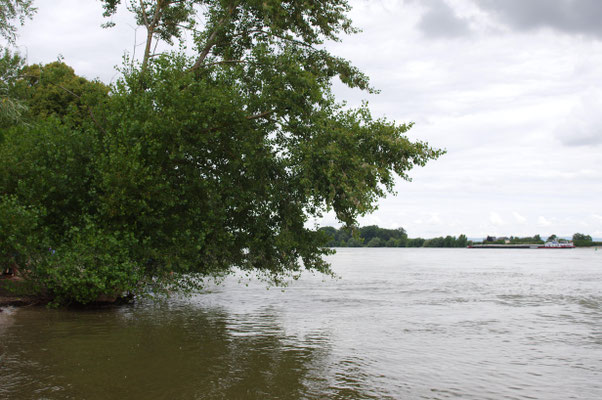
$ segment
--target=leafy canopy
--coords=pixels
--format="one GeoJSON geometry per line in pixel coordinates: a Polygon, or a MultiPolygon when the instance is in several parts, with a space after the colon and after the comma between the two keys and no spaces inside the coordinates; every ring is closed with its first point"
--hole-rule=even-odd
{"type": "Polygon", "coordinates": [[[27,110],[22,102],[12,96],[10,92],[14,84],[18,77],[18,73],[24,65],[24,60],[16,53],[11,52],[9,49],[0,49],[0,127],[6,127],[11,126],[17,123],[21,120],[23,113],[27,110]]]}
{"type": "MultiPolygon", "coordinates": [[[[78,79],[63,64],[24,68],[28,76],[46,70],[38,80],[30,81],[24,76],[15,90],[29,106],[32,122],[8,129],[0,149],[0,191],[5,209],[17,209],[24,222],[35,217],[37,241],[29,247],[28,276],[61,301],[90,302],[102,294],[179,289],[195,289],[203,276],[227,274],[233,267],[265,275],[277,283],[306,269],[329,273],[329,265],[322,259],[329,236],[307,228],[308,221],[331,209],[344,224],[354,226],[358,217],[375,209],[377,200],[393,189],[396,174],[407,180],[409,171],[443,154],[422,141],[412,142],[404,135],[411,126],[372,117],[366,103],[355,110],[335,101],[331,88],[334,78],[362,90],[373,91],[366,76],[346,60],[328,53],[321,44],[354,30],[346,14],[350,6],[343,0],[302,1],[164,0],[127,1],[126,5],[148,33],[141,62],[126,61],[121,77],[107,93],[99,84],[81,82],[85,90],[76,91],[78,79]],[[193,38],[194,55],[184,50],[155,54],[156,41],[178,43],[187,31],[193,38]]],[[[105,15],[110,17],[120,7],[120,0],[104,0],[105,15]]],[[[6,254],[25,249],[0,248],[6,254]]]]}

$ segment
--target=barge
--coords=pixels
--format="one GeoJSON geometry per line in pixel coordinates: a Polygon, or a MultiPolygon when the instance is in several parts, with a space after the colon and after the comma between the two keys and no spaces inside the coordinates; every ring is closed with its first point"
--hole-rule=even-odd
{"type": "Polygon", "coordinates": [[[477,244],[469,245],[468,248],[481,249],[566,249],[575,248],[573,242],[563,242],[551,241],[553,242],[548,242],[543,245],[539,244],[477,244]]]}

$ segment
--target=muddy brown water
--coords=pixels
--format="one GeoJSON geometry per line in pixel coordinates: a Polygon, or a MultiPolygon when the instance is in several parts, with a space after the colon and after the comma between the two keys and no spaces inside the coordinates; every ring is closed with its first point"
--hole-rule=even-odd
{"type": "Polygon", "coordinates": [[[127,306],[90,310],[53,310],[40,307],[5,308],[0,314],[0,399],[463,399],[602,399],[602,253],[589,249],[560,250],[378,249],[342,249],[330,259],[341,280],[307,274],[284,291],[256,282],[234,277],[194,297],[157,303],[142,301],[127,306]]]}

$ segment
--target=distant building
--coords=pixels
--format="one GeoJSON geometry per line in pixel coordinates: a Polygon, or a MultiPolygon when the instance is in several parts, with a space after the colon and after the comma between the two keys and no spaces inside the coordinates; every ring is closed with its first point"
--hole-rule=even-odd
{"type": "Polygon", "coordinates": [[[484,242],[491,242],[502,241],[506,244],[508,244],[511,242],[509,238],[507,237],[501,237],[487,236],[484,242]]]}

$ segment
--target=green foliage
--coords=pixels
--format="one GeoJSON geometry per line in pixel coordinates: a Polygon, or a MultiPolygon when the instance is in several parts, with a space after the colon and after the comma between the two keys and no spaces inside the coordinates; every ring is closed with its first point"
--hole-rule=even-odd
{"type": "Polygon", "coordinates": [[[384,247],[385,243],[379,238],[378,237],[374,237],[368,242],[366,246],[369,247],[384,247]]]}
{"type": "Polygon", "coordinates": [[[388,247],[404,247],[400,245],[402,244],[401,240],[397,239],[397,240],[391,237],[390,239],[386,241],[385,246],[388,247]]]}
{"type": "Polygon", "coordinates": [[[577,247],[583,247],[596,245],[596,242],[593,242],[593,240],[591,236],[580,233],[575,233],[572,238],[573,244],[577,247]]]}
{"type": "Polygon", "coordinates": [[[482,242],[475,242],[475,244],[535,244],[544,244],[544,242],[539,234],[532,237],[524,237],[510,236],[509,238],[505,237],[501,238],[497,238],[489,236],[482,242]]]}
{"type": "Polygon", "coordinates": [[[92,179],[91,162],[94,152],[94,140],[90,134],[76,131],[64,126],[57,119],[49,119],[34,125],[23,125],[13,128],[7,132],[4,142],[0,146],[0,197],[15,196],[22,205],[45,211],[39,224],[47,230],[54,242],[60,241],[63,235],[73,227],[82,225],[84,214],[95,213],[94,198],[92,191],[92,179]]]}
{"type": "Polygon", "coordinates": [[[581,233],[575,233],[572,238],[573,241],[585,241],[590,242],[592,241],[592,237],[590,235],[586,235],[581,233]]]}
{"type": "Polygon", "coordinates": [[[363,247],[364,245],[363,240],[357,239],[352,237],[352,238],[349,239],[347,243],[347,247],[363,247]]]}
{"type": "Polygon", "coordinates": [[[17,197],[13,195],[0,197],[0,272],[7,267],[12,267],[16,265],[26,265],[29,260],[33,257],[37,257],[44,247],[44,236],[43,231],[40,226],[40,221],[43,216],[43,211],[20,203],[17,197]]]}
{"type": "Polygon", "coordinates": [[[408,236],[403,228],[393,229],[386,229],[373,225],[354,229],[348,228],[344,228],[337,229],[333,227],[322,227],[319,230],[328,236],[329,240],[327,241],[326,246],[331,247],[360,247],[366,245],[372,247],[404,247],[408,236]],[[376,238],[380,240],[372,242],[376,238]]]}
{"type": "Polygon", "coordinates": [[[28,106],[24,118],[29,122],[50,117],[57,117],[67,124],[80,129],[84,124],[90,125],[94,123],[92,110],[107,101],[109,88],[101,82],[88,80],[75,74],[73,69],[64,63],[56,61],[45,65],[30,65],[21,69],[9,89],[10,96],[28,106]]]}
{"type": "Polygon", "coordinates": [[[0,0],[0,36],[7,40],[10,43],[14,43],[16,36],[16,24],[24,25],[25,19],[32,17],[36,10],[32,5],[33,0],[0,0]]]}
{"type": "Polygon", "coordinates": [[[409,239],[403,228],[393,229],[386,229],[373,225],[354,229],[353,231],[349,228],[322,227],[318,230],[326,235],[330,238],[325,245],[329,247],[465,247],[469,244],[466,236],[462,234],[456,238],[452,236],[434,238],[426,240],[421,238],[417,238],[409,239]]]}
{"type": "Polygon", "coordinates": [[[10,90],[17,79],[19,70],[23,67],[24,61],[18,53],[14,53],[7,49],[0,49],[1,53],[0,60],[0,142],[2,138],[2,130],[16,124],[21,121],[23,113],[26,111],[26,107],[20,100],[13,98],[10,94],[10,90]]]}
{"type": "Polygon", "coordinates": [[[445,237],[438,237],[430,239],[425,240],[422,245],[424,247],[444,247],[448,248],[453,247],[466,247],[467,243],[466,235],[461,235],[457,238],[449,235],[445,237]]]}
{"type": "Polygon", "coordinates": [[[538,234],[531,237],[521,237],[523,238],[511,236],[510,239],[510,244],[544,244],[544,242],[539,234],[538,234]]]}
{"type": "Polygon", "coordinates": [[[423,247],[423,244],[424,246],[426,240],[422,238],[411,238],[413,239],[408,239],[407,242],[406,246],[409,247],[423,247]]]}
{"type": "MultiPolygon", "coordinates": [[[[40,254],[26,261],[30,279],[61,303],[93,301],[102,296],[197,288],[200,276],[225,274],[233,268],[258,272],[277,284],[305,269],[327,273],[331,271],[322,256],[332,252],[323,245],[333,240],[332,231],[313,231],[306,228],[308,221],[331,209],[344,224],[353,227],[358,217],[373,210],[379,198],[392,191],[396,175],[409,180],[408,171],[440,156],[443,152],[404,136],[410,126],[372,117],[366,103],[354,110],[335,101],[330,87],[336,77],[349,86],[371,91],[367,77],[345,60],[336,57],[315,46],[353,29],[344,13],[349,9],[345,0],[328,0],[323,2],[262,0],[205,2],[189,0],[175,2],[145,1],[130,4],[139,24],[147,27],[147,46],[141,65],[127,61],[123,74],[111,88],[76,76],[71,68],[62,63],[25,67],[9,86],[10,94],[28,106],[26,122],[6,130],[0,146],[0,193],[7,214],[21,212],[25,221],[33,215],[44,234],[22,253],[40,254]],[[205,25],[193,33],[198,53],[194,58],[181,52],[150,56],[149,45],[153,40],[176,41],[194,21],[196,6],[203,3],[205,25]],[[36,252],[42,245],[52,251],[36,252]]],[[[371,245],[404,245],[407,238],[404,230],[383,230],[367,227],[353,236],[349,230],[337,233],[334,240],[350,246],[371,245]]],[[[106,15],[112,15],[119,0],[104,0],[106,15]]],[[[17,235],[28,235],[23,223],[17,235]]]]}
{"type": "Polygon", "coordinates": [[[116,232],[110,233],[103,231],[88,220],[82,228],[73,228],[67,235],[67,240],[55,249],[50,249],[47,256],[40,262],[32,266],[32,278],[41,288],[52,296],[56,304],[63,304],[73,302],[84,304],[106,297],[116,298],[135,291],[144,277],[140,266],[130,255],[131,249],[135,248],[136,244],[131,234],[122,235],[116,232]]]}

